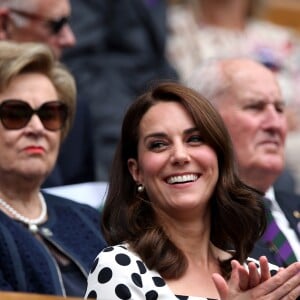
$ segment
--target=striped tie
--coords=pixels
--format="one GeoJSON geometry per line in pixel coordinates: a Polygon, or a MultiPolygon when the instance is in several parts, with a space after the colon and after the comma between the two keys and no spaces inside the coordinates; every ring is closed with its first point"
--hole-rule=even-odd
{"type": "Polygon", "coordinates": [[[279,266],[287,266],[292,263],[298,261],[287,239],[278,226],[271,212],[270,207],[272,204],[269,199],[265,199],[265,203],[267,208],[267,218],[268,224],[265,232],[263,236],[263,239],[267,244],[275,255],[277,262],[279,266]]]}

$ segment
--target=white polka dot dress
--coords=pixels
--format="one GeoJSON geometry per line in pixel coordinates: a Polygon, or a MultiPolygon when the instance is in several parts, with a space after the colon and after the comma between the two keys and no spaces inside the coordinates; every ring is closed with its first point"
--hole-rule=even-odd
{"type": "Polygon", "coordinates": [[[127,245],[118,245],[104,248],[96,258],[88,278],[88,284],[85,296],[86,299],[90,298],[100,300],[157,300],[214,300],[209,298],[185,296],[175,296],[166,284],[162,277],[155,271],[149,270],[139,257],[125,246],[127,245]]]}

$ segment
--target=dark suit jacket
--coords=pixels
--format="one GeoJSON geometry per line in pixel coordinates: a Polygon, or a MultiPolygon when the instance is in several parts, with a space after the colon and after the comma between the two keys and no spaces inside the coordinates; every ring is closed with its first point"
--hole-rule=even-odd
{"type": "Polygon", "coordinates": [[[110,167],[116,144],[119,138],[121,124],[125,111],[135,98],[147,88],[153,81],[161,79],[176,79],[177,75],[165,57],[166,23],[166,4],[164,0],[71,0],[73,15],[71,23],[77,38],[77,46],[65,52],[64,60],[74,73],[77,79],[79,95],[87,100],[91,108],[95,148],[95,156],[97,169],[96,174],[98,180],[107,180],[110,167]]]}
{"type": "Polygon", "coordinates": [[[83,276],[81,280],[76,280],[75,283],[82,288],[78,296],[83,296],[86,286],[86,281],[89,271],[93,265],[93,261],[100,251],[107,245],[103,238],[99,226],[101,220],[101,216],[99,212],[88,205],[82,204],[54,195],[43,193],[46,201],[48,212],[48,220],[39,226],[39,235],[49,243],[42,243],[20,222],[13,220],[1,211],[0,212],[0,290],[15,291],[59,295],[63,295],[63,290],[61,272],[58,267],[46,244],[58,249],[72,262],[81,270],[83,276]]]}
{"type": "MultiPolygon", "coordinates": [[[[288,221],[290,226],[295,232],[298,238],[300,244],[300,196],[297,195],[275,190],[275,194],[276,200],[284,213],[288,221]]],[[[263,240],[259,240],[256,244],[250,256],[254,258],[258,258],[263,255],[267,256],[268,260],[272,263],[278,265],[278,263],[275,258],[274,253],[270,248],[269,249],[263,240]]]]}

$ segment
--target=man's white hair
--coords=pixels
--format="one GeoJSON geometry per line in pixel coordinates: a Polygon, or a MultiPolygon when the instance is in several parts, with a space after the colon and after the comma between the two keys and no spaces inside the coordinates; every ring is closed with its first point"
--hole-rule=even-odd
{"type": "Polygon", "coordinates": [[[0,6],[22,9],[23,8],[29,8],[29,9],[33,8],[37,6],[37,1],[29,0],[0,0],[0,6]]]}
{"type": "MultiPolygon", "coordinates": [[[[35,13],[37,9],[38,5],[38,1],[28,0],[0,0],[0,7],[4,7],[9,8],[16,9],[24,11],[31,13],[35,13]]],[[[10,17],[14,19],[15,24],[17,27],[21,27],[27,25],[29,21],[27,18],[17,14],[11,13],[10,17]]]]}
{"type": "Polygon", "coordinates": [[[215,105],[217,105],[219,97],[225,94],[228,90],[230,86],[230,83],[227,77],[222,68],[222,63],[223,59],[210,59],[195,67],[195,68],[190,76],[185,83],[188,87],[192,88],[201,94],[205,97],[215,105]]]}
{"type": "MultiPolygon", "coordinates": [[[[233,75],[236,79],[240,75],[236,73],[234,74],[228,73],[225,65],[230,62],[238,60],[247,60],[255,62],[251,57],[239,56],[230,56],[226,57],[221,57],[209,59],[196,66],[190,76],[185,82],[188,87],[192,88],[205,97],[216,106],[224,99],[224,95],[230,91],[232,85],[233,75]]],[[[256,63],[260,64],[259,62],[256,63]]]]}

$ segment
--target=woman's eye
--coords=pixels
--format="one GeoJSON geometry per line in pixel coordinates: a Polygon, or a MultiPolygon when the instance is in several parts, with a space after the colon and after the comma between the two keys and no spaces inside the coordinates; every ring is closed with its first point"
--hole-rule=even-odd
{"type": "Polygon", "coordinates": [[[201,143],[203,142],[203,138],[199,135],[192,135],[194,136],[190,136],[188,140],[189,143],[201,143]]]}
{"type": "Polygon", "coordinates": [[[159,150],[165,148],[167,146],[166,142],[160,141],[153,141],[155,142],[151,142],[149,145],[149,149],[152,150],[159,150]]]}

